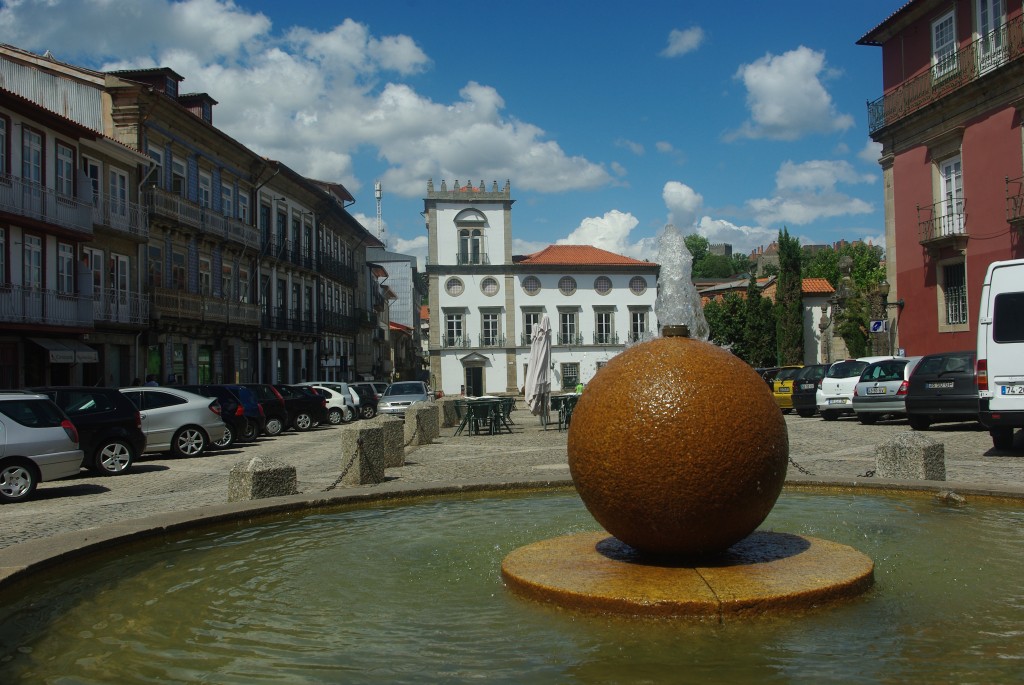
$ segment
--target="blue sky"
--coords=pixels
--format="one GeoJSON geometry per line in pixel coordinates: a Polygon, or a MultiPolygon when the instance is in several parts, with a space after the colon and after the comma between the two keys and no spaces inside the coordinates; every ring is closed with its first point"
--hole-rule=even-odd
{"type": "Polygon", "coordinates": [[[603,2],[568,0],[493,2],[446,0],[359,3],[304,0],[4,0],[0,5],[0,41],[97,69],[168,66],[185,77],[182,92],[207,92],[218,101],[214,124],[259,153],[283,161],[307,176],[343,182],[358,199],[350,210],[372,231],[376,225],[373,181],[383,182],[383,216],[389,249],[425,256],[426,236],[420,213],[427,180],[512,182],[514,251],[526,254],[553,243],[588,244],[640,258],[656,258],[658,234],[668,222],[745,252],[770,242],[784,225],[806,244],[858,239],[884,243],[879,147],[868,139],[865,102],[881,95],[881,49],[855,45],[856,40],[903,4],[904,0],[741,2],[730,6],[676,1],[603,2]]]}

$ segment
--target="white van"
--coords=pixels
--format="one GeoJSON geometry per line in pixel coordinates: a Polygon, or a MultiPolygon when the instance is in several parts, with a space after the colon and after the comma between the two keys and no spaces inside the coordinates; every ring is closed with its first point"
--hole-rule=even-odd
{"type": "Polygon", "coordinates": [[[980,303],[976,368],[980,403],[979,420],[989,429],[996,449],[1004,450],[1012,448],[1014,428],[1024,427],[1024,259],[992,262],[988,269],[982,286],[980,303]]]}

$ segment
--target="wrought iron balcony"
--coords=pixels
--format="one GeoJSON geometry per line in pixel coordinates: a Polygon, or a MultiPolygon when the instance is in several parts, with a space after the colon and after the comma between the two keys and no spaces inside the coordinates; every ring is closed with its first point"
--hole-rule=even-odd
{"type": "Polygon", "coordinates": [[[1024,226],[1024,176],[1013,179],[1006,178],[1006,216],[1007,222],[1017,226],[1024,226]]]}
{"type": "Polygon", "coordinates": [[[874,132],[901,119],[930,104],[999,67],[1024,55],[1024,29],[1021,24],[1024,17],[1018,15],[994,31],[979,38],[920,73],[902,83],[891,91],[867,105],[869,120],[869,134],[874,132]]]}
{"type": "Polygon", "coordinates": [[[204,231],[220,239],[237,243],[248,248],[255,248],[259,246],[259,232],[254,226],[249,225],[238,219],[223,215],[205,207],[202,212],[202,227],[204,231]]]}
{"type": "Polygon", "coordinates": [[[140,293],[119,291],[111,288],[103,288],[95,296],[93,312],[95,322],[143,326],[149,323],[150,302],[148,296],[140,293]]]}
{"type": "Polygon", "coordinates": [[[149,236],[149,217],[146,207],[137,203],[122,201],[107,197],[99,198],[98,203],[92,209],[92,220],[95,225],[107,228],[141,240],[146,240],[149,236]]]}
{"type": "Polygon", "coordinates": [[[652,340],[654,336],[652,332],[646,331],[639,332],[633,331],[628,334],[627,342],[632,343],[637,343],[652,340]]]}
{"type": "Polygon", "coordinates": [[[48,223],[88,235],[93,235],[92,205],[61,194],[40,184],[3,172],[0,176],[0,212],[3,212],[48,223]]]}
{"type": "Polygon", "coordinates": [[[456,264],[460,266],[467,265],[490,265],[489,255],[485,253],[467,253],[459,252],[456,256],[456,264]]]}
{"type": "Polygon", "coordinates": [[[0,321],[7,323],[27,323],[80,328],[85,327],[92,328],[94,323],[93,316],[93,300],[79,295],[62,293],[55,290],[27,287],[19,285],[0,285],[0,321]]]}
{"type": "Polygon", "coordinates": [[[936,250],[950,246],[960,249],[965,247],[968,239],[965,208],[965,200],[961,199],[951,203],[943,201],[927,206],[917,206],[919,229],[919,243],[930,250],[936,250]]]}
{"type": "Polygon", "coordinates": [[[562,333],[556,335],[555,344],[558,345],[566,346],[575,345],[583,345],[583,336],[580,334],[560,334],[562,333]]]}
{"type": "Polygon", "coordinates": [[[153,301],[150,315],[154,318],[168,318],[233,325],[256,326],[260,324],[259,310],[255,304],[239,302],[226,298],[187,293],[175,289],[157,288],[153,290],[153,301]]]}
{"type": "Polygon", "coordinates": [[[505,337],[497,335],[481,335],[480,340],[480,347],[505,347],[505,337]]]}
{"type": "Polygon", "coordinates": [[[617,333],[612,333],[594,333],[593,338],[594,345],[619,345],[619,339],[617,333]]]}
{"type": "Polygon", "coordinates": [[[167,219],[199,229],[202,225],[202,206],[187,200],[178,194],[157,188],[151,188],[147,193],[147,204],[151,215],[167,219]]]}
{"type": "Polygon", "coordinates": [[[336,312],[321,310],[318,320],[321,331],[332,333],[349,334],[355,335],[358,331],[359,323],[356,317],[336,312]]]}
{"type": "Polygon", "coordinates": [[[445,348],[468,348],[472,346],[471,339],[469,336],[450,336],[446,335],[441,337],[441,345],[445,348]]]}

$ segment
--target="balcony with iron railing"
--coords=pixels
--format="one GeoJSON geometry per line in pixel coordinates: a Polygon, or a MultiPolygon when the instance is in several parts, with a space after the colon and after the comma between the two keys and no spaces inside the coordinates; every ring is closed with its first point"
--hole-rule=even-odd
{"type": "Polygon", "coordinates": [[[459,336],[443,335],[440,340],[442,348],[467,348],[472,347],[472,342],[470,336],[459,336]]]}
{"type": "Polygon", "coordinates": [[[627,337],[627,343],[634,343],[645,342],[654,339],[654,332],[644,331],[639,332],[635,331],[631,331],[627,337]]]}
{"type": "Polygon", "coordinates": [[[555,344],[561,346],[578,346],[583,344],[583,338],[582,334],[570,334],[560,333],[555,335],[555,344]]]}
{"type": "Polygon", "coordinates": [[[482,347],[504,347],[506,340],[504,336],[498,335],[485,335],[480,335],[479,346],[482,347]]]}
{"type": "Polygon", "coordinates": [[[102,288],[95,296],[93,311],[96,324],[102,323],[119,324],[135,326],[143,326],[148,325],[149,321],[150,302],[148,296],[141,293],[121,291],[111,288],[102,288]]]}
{"type": "Polygon", "coordinates": [[[152,294],[153,298],[150,314],[152,318],[169,318],[202,322],[246,326],[258,326],[260,322],[259,311],[256,305],[237,301],[232,299],[184,292],[169,288],[155,288],[152,294]]]}
{"type": "Polygon", "coordinates": [[[954,201],[942,201],[926,206],[917,205],[917,211],[919,230],[919,243],[932,251],[948,247],[961,249],[966,246],[968,238],[965,205],[965,200],[961,199],[954,201]]]}
{"type": "Polygon", "coordinates": [[[236,243],[248,248],[255,248],[259,246],[259,236],[258,229],[238,219],[215,212],[208,208],[204,208],[202,214],[202,230],[220,239],[236,243]]]}
{"type": "Polygon", "coordinates": [[[874,132],[899,120],[974,81],[1003,65],[1018,59],[1024,54],[1024,16],[1017,16],[994,31],[978,38],[959,50],[954,52],[867,105],[869,120],[869,134],[874,132]]]}
{"type": "Polygon", "coordinates": [[[321,310],[318,320],[320,326],[320,330],[328,333],[349,334],[354,335],[358,332],[359,322],[355,316],[347,315],[336,312],[321,310]]]}
{"type": "Polygon", "coordinates": [[[619,345],[619,337],[615,332],[605,333],[595,332],[593,335],[593,343],[596,345],[619,345]]]}
{"type": "Polygon", "coordinates": [[[1015,226],[1020,227],[1024,226],[1024,176],[1013,179],[1006,178],[1006,216],[1007,222],[1015,226]]]}
{"type": "Polygon", "coordinates": [[[18,285],[0,285],[0,322],[15,324],[41,324],[79,328],[85,327],[92,328],[94,324],[93,313],[93,298],[59,292],[55,290],[29,287],[18,285]]]}
{"type": "Polygon", "coordinates": [[[149,217],[146,207],[140,204],[104,197],[99,199],[92,209],[92,220],[94,224],[140,240],[146,240],[149,236],[149,217]]]}
{"type": "Polygon", "coordinates": [[[0,212],[10,214],[51,224],[87,235],[93,235],[92,205],[61,194],[36,182],[29,181],[7,173],[0,173],[0,212]]]}
{"type": "Polygon", "coordinates": [[[334,258],[321,254],[316,257],[317,271],[325,277],[339,282],[344,285],[351,287],[356,287],[358,283],[358,276],[355,269],[334,258]]]}
{"type": "Polygon", "coordinates": [[[157,188],[150,188],[147,192],[146,202],[152,216],[166,219],[198,229],[202,226],[202,206],[189,201],[177,193],[171,192],[157,188]]]}
{"type": "Polygon", "coordinates": [[[460,266],[469,265],[489,265],[490,263],[489,255],[485,253],[476,253],[472,252],[468,253],[460,252],[456,256],[456,264],[460,266]]]}

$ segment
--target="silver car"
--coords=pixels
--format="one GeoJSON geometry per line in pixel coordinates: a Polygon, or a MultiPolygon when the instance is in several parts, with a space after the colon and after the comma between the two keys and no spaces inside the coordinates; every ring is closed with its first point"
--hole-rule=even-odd
{"type": "Polygon", "coordinates": [[[870,364],[864,369],[855,386],[852,401],[852,406],[859,421],[867,425],[873,424],[883,416],[902,417],[906,415],[906,406],[905,402],[909,387],[909,379],[915,367],[921,360],[920,356],[909,358],[899,357],[875,362],[870,364]]]}
{"type": "Polygon", "coordinates": [[[378,403],[378,413],[404,417],[407,407],[414,402],[424,402],[433,400],[424,383],[419,381],[401,381],[390,384],[378,403]]]}
{"type": "Polygon", "coordinates": [[[54,402],[44,395],[31,393],[0,393],[0,503],[22,502],[32,496],[39,482],[54,480],[78,474],[83,460],[83,452],[79,449],[77,429],[54,402]]]}
{"type": "Polygon", "coordinates": [[[120,390],[139,410],[143,429],[147,439],[146,452],[168,452],[177,457],[193,457],[202,455],[211,443],[223,440],[226,428],[220,416],[220,405],[217,400],[169,387],[143,387],[120,388],[120,390]]]}

